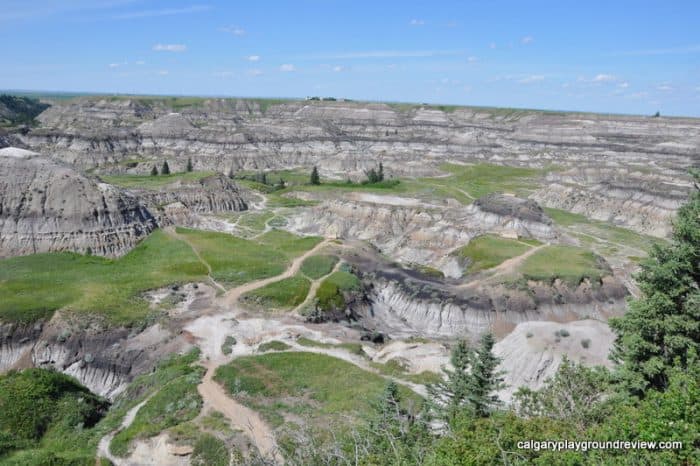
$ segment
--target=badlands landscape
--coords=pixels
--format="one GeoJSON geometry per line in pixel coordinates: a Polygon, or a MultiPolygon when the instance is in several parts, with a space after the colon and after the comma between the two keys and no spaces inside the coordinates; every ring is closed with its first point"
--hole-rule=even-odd
{"type": "MultiPolygon", "coordinates": [[[[617,335],[607,322],[626,314],[630,300],[646,295],[635,276],[652,249],[671,245],[677,212],[699,189],[690,172],[700,167],[700,119],[612,115],[492,108],[336,101],[126,96],[81,96],[65,100],[44,96],[40,100],[7,97],[0,109],[0,371],[12,378],[27,377],[26,386],[43,387],[55,376],[69,393],[40,409],[66,410],[61,421],[36,421],[25,436],[0,435],[0,457],[8,464],[96,464],[132,465],[241,464],[450,464],[448,447],[409,460],[385,459],[362,434],[363,422],[376,412],[376,401],[389,389],[412,421],[423,418],[432,439],[447,428],[420,408],[449,377],[460,341],[477,348],[489,334],[502,382],[493,387],[503,413],[490,437],[474,437],[464,442],[488,444],[497,460],[463,464],[583,464],[562,457],[513,452],[488,438],[512,437],[525,420],[517,390],[543,391],[573,366],[590,378],[615,364],[609,357],[617,335]],[[359,463],[350,460],[347,451],[368,452],[359,463]],[[68,409],[69,401],[80,400],[78,413],[68,409]]],[[[538,434],[579,435],[591,426],[583,423],[576,432],[543,428],[538,434]]],[[[691,440],[688,454],[677,464],[691,464],[699,458],[691,440]]],[[[637,464],[658,464],[659,457],[642,457],[637,464]]],[[[601,457],[590,456],[585,464],[603,464],[601,457]]]]}

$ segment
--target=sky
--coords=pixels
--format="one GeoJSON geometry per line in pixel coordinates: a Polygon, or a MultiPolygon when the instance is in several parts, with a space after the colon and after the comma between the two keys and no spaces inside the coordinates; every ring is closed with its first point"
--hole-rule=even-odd
{"type": "Polygon", "coordinates": [[[34,0],[0,0],[0,89],[109,93],[297,98],[320,96],[376,101],[409,102],[622,113],[700,116],[700,1],[589,0],[391,1],[290,0],[286,1],[34,0]]]}

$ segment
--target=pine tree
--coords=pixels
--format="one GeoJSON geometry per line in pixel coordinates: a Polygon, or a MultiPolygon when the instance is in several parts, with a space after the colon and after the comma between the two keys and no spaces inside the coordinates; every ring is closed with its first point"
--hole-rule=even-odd
{"type": "Polygon", "coordinates": [[[228,172],[228,178],[230,179],[234,179],[234,172],[233,167],[230,167],[229,171],[228,172]]]}
{"type": "Polygon", "coordinates": [[[151,176],[157,176],[158,174],[158,170],[156,166],[154,164],[150,173],[151,176]]]}
{"type": "Polygon", "coordinates": [[[504,387],[503,383],[502,372],[497,371],[497,367],[501,360],[491,353],[495,342],[492,335],[488,333],[481,337],[477,350],[473,350],[463,341],[459,342],[451,354],[451,363],[454,370],[444,369],[446,380],[430,385],[428,389],[432,404],[439,417],[450,425],[454,424],[460,414],[468,410],[477,417],[486,417],[493,409],[501,404],[495,392],[504,387]]]}
{"type": "Polygon", "coordinates": [[[668,387],[670,370],[676,363],[682,368],[687,368],[689,352],[700,353],[700,173],[694,172],[695,188],[688,202],[679,209],[674,225],[671,243],[665,246],[655,246],[647,260],[641,264],[641,272],[636,276],[641,292],[641,297],[630,302],[629,309],[624,316],[610,321],[610,325],[617,334],[613,359],[620,364],[618,374],[629,392],[641,397],[648,388],[663,390],[668,387]]]}
{"type": "Polygon", "coordinates": [[[275,187],[277,191],[285,188],[286,187],[286,183],[284,179],[282,178],[281,177],[275,187]]]}
{"type": "Polygon", "coordinates": [[[318,170],[316,166],[314,166],[311,173],[310,178],[310,184],[313,185],[319,185],[321,184],[319,175],[318,170]]]}
{"type": "Polygon", "coordinates": [[[188,158],[187,163],[186,170],[187,172],[191,172],[193,171],[193,167],[191,158],[188,158]]]}
{"type": "Polygon", "coordinates": [[[384,172],[383,165],[380,161],[377,174],[377,178],[379,182],[383,181],[384,179],[384,172]]]}
{"type": "Polygon", "coordinates": [[[167,160],[163,163],[161,171],[162,176],[163,175],[169,175],[170,173],[169,164],[168,166],[167,160]]]}

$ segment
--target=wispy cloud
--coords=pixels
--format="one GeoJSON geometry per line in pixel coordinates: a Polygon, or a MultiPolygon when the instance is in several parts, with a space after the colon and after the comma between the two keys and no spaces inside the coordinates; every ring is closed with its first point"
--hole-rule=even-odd
{"type": "Polygon", "coordinates": [[[474,63],[478,62],[478,57],[474,56],[471,56],[467,57],[467,62],[470,63],[474,63]]]}
{"type": "Polygon", "coordinates": [[[171,8],[152,10],[147,10],[130,12],[114,15],[113,14],[112,19],[119,20],[134,19],[154,17],[158,17],[180,15],[206,11],[212,8],[208,5],[192,5],[192,6],[180,8],[171,8]]]}
{"type": "Polygon", "coordinates": [[[297,70],[293,64],[282,64],[279,69],[283,72],[292,72],[297,70]]]}
{"type": "Polygon", "coordinates": [[[70,2],[66,1],[61,2],[55,1],[32,2],[31,6],[28,6],[29,2],[25,1],[4,1],[0,13],[0,21],[28,20],[73,12],[80,12],[100,10],[106,10],[137,2],[137,0],[75,0],[70,2]]]}
{"type": "Polygon", "coordinates": [[[135,62],[135,64],[141,66],[141,65],[145,65],[147,63],[143,60],[139,60],[135,62]]]}
{"type": "Polygon", "coordinates": [[[247,74],[254,77],[260,76],[264,74],[262,70],[256,69],[251,69],[247,71],[247,74]]]}
{"type": "Polygon", "coordinates": [[[544,80],[546,76],[542,75],[531,75],[518,80],[519,83],[524,84],[529,84],[539,82],[544,80]]]}
{"type": "Polygon", "coordinates": [[[421,19],[412,19],[409,23],[409,25],[414,26],[423,26],[425,23],[425,21],[421,19]]]}
{"type": "Polygon", "coordinates": [[[606,55],[613,56],[643,56],[664,55],[687,54],[700,53],[700,44],[699,44],[667,48],[647,49],[624,51],[614,52],[606,55]]]}
{"type": "Polygon", "coordinates": [[[231,71],[217,71],[213,73],[213,76],[223,78],[233,77],[235,74],[235,72],[231,71]]]}
{"type": "Polygon", "coordinates": [[[664,83],[666,84],[662,84],[656,87],[657,90],[664,91],[664,92],[673,91],[674,89],[671,85],[664,83]]]}
{"type": "Polygon", "coordinates": [[[167,70],[160,70],[156,73],[161,76],[165,76],[169,74],[169,71],[167,70]]]}
{"type": "Polygon", "coordinates": [[[246,59],[247,60],[251,62],[257,62],[259,61],[261,57],[258,55],[249,55],[251,56],[247,56],[246,59]]]}
{"type": "Polygon", "coordinates": [[[618,79],[616,76],[609,74],[598,74],[591,80],[594,82],[600,82],[598,83],[605,82],[612,82],[617,80],[618,79]]]}
{"type": "Polygon", "coordinates": [[[534,37],[528,35],[522,38],[521,37],[521,42],[523,45],[527,45],[532,43],[533,41],[534,43],[534,37]]]}
{"type": "Polygon", "coordinates": [[[629,83],[625,81],[618,84],[619,89],[620,88],[625,89],[629,87],[629,83]]]}
{"type": "Polygon", "coordinates": [[[187,46],[183,44],[159,44],[154,45],[152,49],[155,51],[179,52],[184,52],[187,50],[187,46]]]}
{"type": "Polygon", "coordinates": [[[447,50],[407,50],[403,51],[399,50],[378,50],[376,51],[364,51],[348,52],[333,54],[316,54],[299,56],[300,59],[315,59],[332,60],[355,59],[371,59],[394,58],[417,58],[443,56],[454,56],[463,55],[465,51],[447,50]]]}
{"type": "Polygon", "coordinates": [[[239,37],[244,36],[248,33],[247,32],[246,30],[240,27],[236,26],[231,26],[227,27],[220,28],[221,32],[226,32],[239,37]]]}
{"type": "Polygon", "coordinates": [[[343,66],[338,65],[336,66],[335,66],[331,69],[335,72],[339,72],[344,71],[345,68],[343,66]]]}

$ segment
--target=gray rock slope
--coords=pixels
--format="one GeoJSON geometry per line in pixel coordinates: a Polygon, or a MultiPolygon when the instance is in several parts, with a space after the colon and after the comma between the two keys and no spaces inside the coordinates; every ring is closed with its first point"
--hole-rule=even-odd
{"type": "MultiPolygon", "coordinates": [[[[82,167],[102,167],[136,156],[156,160],[167,157],[176,170],[182,169],[191,156],[197,169],[214,170],[276,168],[316,164],[326,173],[359,173],[381,160],[390,172],[401,175],[435,174],[439,164],[446,161],[463,162],[485,161],[502,164],[539,167],[553,164],[570,172],[548,181],[547,186],[535,196],[543,206],[567,208],[659,236],[668,235],[668,219],[688,189],[687,168],[700,165],[700,120],[688,118],[663,118],[471,108],[457,108],[450,112],[426,106],[403,106],[347,102],[293,102],[266,106],[252,100],[212,99],[175,110],[167,99],[130,99],[82,98],[53,106],[37,117],[41,125],[21,137],[29,147],[82,167]]],[[[150,168],[150,164],[143,164],[143,172],[150,168]]]]}
{"type": "Polygon", "coordinates": [[[119,189],[83,175],[71,168],[39,156],[35,153],[17,148],[0,148],[0,257],[67,250],[113,256],[125,253],[156,227],[155,220],[135,197],[119,189]]]}

